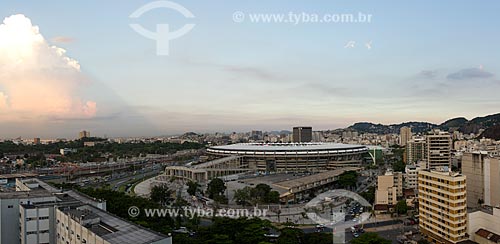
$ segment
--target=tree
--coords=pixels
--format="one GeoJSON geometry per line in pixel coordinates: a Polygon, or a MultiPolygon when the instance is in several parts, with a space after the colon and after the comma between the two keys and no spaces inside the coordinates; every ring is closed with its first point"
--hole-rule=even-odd
{"type": "Polygon", "coordinates": [[[405,199],[398,201],[396,205],[395,210],[398,214],[406,214],[408,210],[408,207],[405,199]]]}
{"type": "Polygon", "coordinates": [[[189,181],[187,184],[188,188],[187,190],[188,194],[192,195],[190,196],[195,196],[196,194],[199,190],[200,185],[196,182],[192,181],[189,181]]]}
{"type": "Polygon", "coordinates": [[[266,198],[268,194],[271,190],[271,188],[270,186],[266,184],[261,183],[257,185],[256,186],[252,192],[252,197],[258,199],[258,202],[265,202],[266,198]]]}
{"type": "Polygon", "coordinates": [[[234,191],[234,199],[237,203],[242,205],[253,204],[264,203],[262,204],[273,203],[279,203],[279,193],[276,191],[272,191],[270,186],[266,184],[258,184],[255,188],[247,187],[234,191]]]}
{"type": "Polygon", "coordinates": [[[375,188],[373,185],[363,192],[359,194],[366,199],[369,203],[373,204],[375,200],[375,188]]]}
{"type": "Polygon", "coordinates": [[[361,235],[361,236],[355,239],[351,240],[351,244],[390,244],[393,243],[389,240],[385,239],[381,237],[376,233],[370,232],[368,232],[361,235]]]}
{"type": "Polygon", "coordinates": [[[419,244],[430,244],[430,242],[429,241],[425,239],[422,239],[417,242],[419,244]]]}
{"type": "Polygon", "coordinates": [[[338,182],[342,187],[346,188],[351,187],[355,187],[357,182],[357,178],[358,176],[357,172],[353,171],[349,171],[342,173],[339,177],[338,182]]]}
{"type": "Polygon", "coordinates": [[[218,178],[213,178],[209,183],[207,189],[207,193],[208,197],[215,200],[215,197],[223,194],[226,189],[226,188],[225,184],[222,179],[218,178]]]}
{"type": "Polygon", "coordinates": [[[215,195],[213,199],[215,202],[223,204],[228,204],[228,200],[226,196],[222,194],[220,195],[215,195]]]}
{"type": "Polygon", "coordinates": [[[152,187],[150,195],[150,199],[164,206],[167,205],[173,200],[172,195],[173,191],[169,189],[168,188],[166,185],[160,185],[152,187]]]}
{"type": "Polygon", "coordinates": [[[278,203],[279,201],[279,193],[276,191],[272,191],[272,189],[269,185],[261,183],[256,186],[251,192],[251,198],[256,200],[253,201],[256,203],[265,203],[263,204],[272,203],[278,203]]]}
{"type": "Polygon", "coordinates": [[[395,161],[397,162],[393,163],[392,167],[394,172],[404,172],[405,170],[405,163],[404,165],[403,161],[395,161]]]}
{"type": "Polygon", "coordinates": [[[244,206],[248,204],[250,204],[251,198],[251,196],[252,188],[247,186],[241,189],[238,189],[234,191],[234,198],[233,198],[236,203],[241,205],[244,206]]]}
{"type": "Polygon", "coordinates": [[[303,243],[320,244],[331,244],[332,242],[332,238],[333,238],[331,233],[307,233],[309,234],[305,234],[303,239],[303,243]]]}
{"type": "Polygon", "coordinates": [[[279,203],[280,196],[279,192],[275,191],[270,191],[267,195],[266,199],[266,203],[279,203]]]}
{"type": "Polygon", "coordinates": [[[281,229],[279,239],[278,237],[277,244],[297,244],[302,243],[302,240],[304,235],[303,231],[299,229],[286,227],[286,228],[281,229]]]}
{"type": "Polygon", "coordinates": [[[203,227],[200,227],[201,231],[199,231],[195,238],[197,238],[196,243],[220,243],[214,237],[221,235],[226,235],[230,243],[247,244],[257,244],[268,240],[265,235],[273,227],[269,221],[256,218],[249,219],[245,218],[232,219],[227,217],[223,218],[218,217],[214,219],[213,224],[208,227],[203,232],[203,227]]]}

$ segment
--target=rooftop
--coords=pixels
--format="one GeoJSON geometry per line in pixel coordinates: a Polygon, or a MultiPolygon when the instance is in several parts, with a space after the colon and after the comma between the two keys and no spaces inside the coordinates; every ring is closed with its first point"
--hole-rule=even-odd
{"type": "Polygon", "coordinates": [[[153,242],[165,239],[167,237],[163,235],[143,228],[137,225],[133,224],[99,209],[93,207],[88,205],[85,205],[80,208],[82,210],[87,209],[98,217],[103,225],[111,227],[117,231],[109,231],[105,233],[101,233],[101,237],[105,240],[113,244],[133,243],[138,244],[144,244],[153,242]]]}
{"type": "Polygon", "coordinates": [[[275,185],[289,189],[305,185],[312,183],[317,182],[330,177],[334,177],[340,175],[345,172],[350,171],[356,171],[360,169],[361,168],[353,167],[346,167],[339,169],[331,170],[324,172],[307,176],[304,177],[291,180],[275,183],[275,185]]]}
{"type": "Polygon", "coordinates": [[[0,199],[17,199],[28,198],[45,197],[49,197],[54,195],[49,191],[41,187],[36,188],[30,190],[32,191],[8,191],[0,192],[0,199]]]}
{"type": "Polygon", "coordinates": [[[100,219],[98,223],[89,226],[92,231],[105,240],[112,244],[147,244],[168,238],[162,234],[151,231],[129,222],[92,206],[88,205],[83,205],[77,209],[67,210],[63,210],[64,212],[74,214],[84,213],[86,218],[100,219]]]}
{"type": "Polygon", "coordinates": [[[0,175],[0,179],[7,179],[24,178],[28,178],[37,176],[37,174],[29,173],[18,173],[14,174],[2,174],[0,175]]]}
{"type": "Polygon", "coordinates": [[[220,146],[214,146],[208,149],[217,150],[227,150],[234,151],[232,150],[245,151],[303,151],[326,150],[359,149],[366,149],[366,146],[360,145],[356,145],[336,143],[241,143],[237,144],[233,144],[220,146]]]}
{"type": "Polygon", "coordinates": [[[199,164],[194,165],[193,168],[198,169],[207,168],[211,166],[215,165],[229,161],[236,160],[240,158],[240,156],[230,156],[226,157],[214,160],[199,164]]]}
{"type": "Polygon", "coordinates": [[[475,233],[480,236],[494,243],[500,243],[500,235],[497,234],[489,231],[485,229],[482,228],[478,230],[475,233]]]}

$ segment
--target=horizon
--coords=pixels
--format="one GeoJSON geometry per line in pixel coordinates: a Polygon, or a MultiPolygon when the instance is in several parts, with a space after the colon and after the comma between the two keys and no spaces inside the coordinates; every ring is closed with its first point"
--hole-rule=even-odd
{"type": "Polygon", "coordinates": [[[340,129],[358,122],[371,122],[377,124],[397,124],[403,121],[418,121],[440,124],[449,119],[460,117],[470,119],[496,113],[500,103],[496,93],[500,85],[500,68],[493,53],[497,53],[500,35],[493,31],[499,18],[494,11],[500,4],[496,2],[455,4],[451,1],[436,2],[428,1],[405,3],[382,1],[377,3],[356,1],[309,4],[305,2],[286,3],[282,1],[250,4],[220,1],[213,3],[186,1],[175,3],[189,12],[163,8],[137,14],[140,8],[149,5],[150,1],[95,1],[50,3],[5,1],[0,4],[0,134],[2,138],[30,137],[51,138],[74,138],[80,130],[88,130],[94,135],[113,137],[150,137],[162,135],[177,135],[192,131],[197,133],[265,131],[280,130],[299,124],[310,125],[317,130],[340,129]],[[190,24],[192,28],[179,37],[168,41],[167,49],[159,49],[154,40],[144,37],[133,28],[133,23],[153,32],[161,24],[168,24],[172,32],[190,24]],[[336,22],[314,22],[314,16],[342,16],[350,13],[356,21],[336,22]],[[260,18],[271,16],[268,22],[260,18]]]}
{"type": "MultiPolygon", "coordinates": [[[[87,130],[86,131],[91,133],[91,137],[104,138],[110,139],[129,138],[145,138],[168,137],[172,137],[181,136],[186,133],[195,133],[200,135],[207,134],[224,133],[222,134],[241,133],[248,133],[254,130],[265,132],[269,132],[284,131],[292,132],[292,128],[298,125],[292,125],[288,128],[283,128],[263,129],[255,128],[247,130],[242,130],[238,131],[230,130],[222,131],[224,130],[216,131],[185,131],[180,133],[174,134],[168,134],[146,135],[138,136],[116,135],[110,135],[106,134],[98,135],[94,135],[91,131],[87,130]]],[[[490,114],[472,117],[473,118],[468,118],[461,116],[450,118],[438,123],[427,121],[419,121],[413,120],[391,123],[380,123],[372,121],[360,121],[354,122],[348,125],[343,127],[333,128],[322,128],[316,129],[312,125],[313,131],[330,131],[347,129],[351,126],[357,123],[367,123],[378,124],[387,126],[392,125],[398,125],[406,123],[428,123],[436,125],[440,125],[444,123],[449,120],[461,118],[465,118],[469,121],[476,118],[485,117],[491,115],[500,114],[499,112],[494,114],[490,114]]],[[[47,140],[55,140],[62,139],[69,140],[78,139],[77,133],[83,130],[79,130],[72,134],[72,135],[56,137],[40,137],[36,135],[30,136],[4,137],[0,138],[0,140],[10,140],[19,138],[23,139],[27,139],[40,138],[42,141],[47,140]]],[[[310,126],[308,125],[301,125],[304,126],[310,126]]]]}

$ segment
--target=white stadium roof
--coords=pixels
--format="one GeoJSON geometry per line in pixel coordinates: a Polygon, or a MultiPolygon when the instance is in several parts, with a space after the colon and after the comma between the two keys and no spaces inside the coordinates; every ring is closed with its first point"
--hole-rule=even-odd
{"type": "Polygon", "coordinates": [[[216,151],[222,150],[227,151],[314,151],[337,150],[360,149],[366,149],[366,147],[362,145],[356,145],[336,143],[240,143],[238,144],[234,144],[219,146],[214,146],[209,148],[209,150],[216,151]]]}

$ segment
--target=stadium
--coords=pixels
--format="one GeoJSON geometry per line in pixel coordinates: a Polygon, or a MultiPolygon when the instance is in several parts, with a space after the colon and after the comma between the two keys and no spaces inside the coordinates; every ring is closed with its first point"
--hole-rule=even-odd
{"type": "Polygon", "coordinates": [[[242,143],[220,146],[214,146],[207,149],[207,154],[218,157],[239,156],[241,167],[260,172],[314,172],[326,170],[331,170],[346,167],[359,167],[363,159],[363,154],[368,153],[368,148],[361,145],[356,145],[333,143],[242,143]]]}
{"type": "MultiPolygon", "coordinates": [[[[227,182],[233,182],[238,179],[238,184],[248,180],[250,185],[264,183],[269,185],[280,193],[280,202],[294,202],[305,197],[312,192],[330,189],[336,182],[341,174],[347,171],[359,171],[364,158],[368,152],[368,147],[357,145],[330,143],[241,143],[236,144],[208,147],[207,152],[213,160],[201,163],[192,163],[182,166],[170,166],[165,168],[165,174],[154,178],[157,183],[166,182],[173,178],[194,181],[205,186],[213,178],[220,178],[227,182]],[[255,181],[251,181],[253,176],[255,181]]],[[[234,187],[242,187],[241,184],[234,187]]]]}

